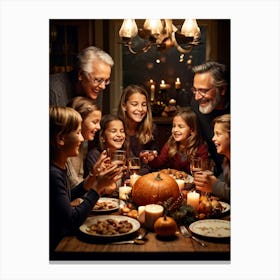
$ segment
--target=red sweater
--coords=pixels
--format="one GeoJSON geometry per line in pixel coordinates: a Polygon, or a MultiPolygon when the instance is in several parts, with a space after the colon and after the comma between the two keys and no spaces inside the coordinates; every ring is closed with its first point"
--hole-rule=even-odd
{"type": "MultiPolygon", "coordinates": [[[[190,163],[188,159],[184,155],[180,153],[176,153],[171,159],[168,154],[169,149],[169,145],[167,141],[162,148],[158,157],[156,157],[153,161],[149,162],[149,164],[152,168],[156,169],[163,169],[168,168],[175,169],[180,171],[184,171],[190,174],[190,163]]],[[[208,149],[206,144],[201,144],[198,148],[196,155],[201,157],[203,159],[207,159],[208,157],[208,149]]]]}

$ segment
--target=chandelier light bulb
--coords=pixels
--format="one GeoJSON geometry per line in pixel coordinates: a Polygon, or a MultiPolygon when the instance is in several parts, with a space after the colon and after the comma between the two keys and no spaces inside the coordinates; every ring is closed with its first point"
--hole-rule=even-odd
{"type": "Polygon", "coordinates": [[[184,36],[189,37],[195,37],[195,36],[197,33],[197,29],[198,27],[195,19],[186,19],[184,22],[183,26],[182,27],[181,32],[184,36]]]}
{"type": "Polygon", "coordinates": [[[144,23],[144,29],[149,30],[150,30],[152,35],[157,35],[161,34],[162,30],[163,30],[163,26],[160,19],[146,19],[144,23]]]}
{"type": "Polygon", "coordinates": [[[137,35],[138,31],[136,23],[134,19],[125,19],[123,22],[123,23],[120,30],[119,31],[119,36],[123,38],[133,38],[137,35]]]}

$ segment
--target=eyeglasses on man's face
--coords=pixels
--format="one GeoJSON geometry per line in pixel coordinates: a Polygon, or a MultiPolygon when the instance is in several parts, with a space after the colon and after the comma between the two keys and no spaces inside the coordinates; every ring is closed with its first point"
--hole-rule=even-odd
{"type": "Polygon", "coordinates": [[[88,75],[86,75],[88,79],[94,86],[98,86],[102,84],[103,83],[105,83],[106,86],[110,84],[110,79],[102,79],[102,78],[100,79],[92,77],[90,73],[86,72],[84,72],[88,75]]]}
{"type": "Polygon", "coordinates": [[[207,93],[215,87],[213,87],[205,89],[197,89],[193,87],[192,86],[191,91],[194,95],[197,93],[199,93],[202,97],[206,96],[207,93]]]}

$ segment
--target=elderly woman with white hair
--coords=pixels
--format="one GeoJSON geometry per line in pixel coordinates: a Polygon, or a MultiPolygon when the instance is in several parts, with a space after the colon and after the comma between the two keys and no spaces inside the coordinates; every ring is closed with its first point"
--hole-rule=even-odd
{"type": "Polygon", "coordinates": [[[79,53],[77,57],[77,61],[74,70],[70,72],[58,73],[50,75],[50,99],[49,101],[50,105],[62,106],[66,106],[70,100],[76,96],[85,96],[94,100],[96,100],[98,105],[102,106],[102,95],[100,94],[110,82],[111,70],[114,64],[112,57],[104,51],[94,46],[90,46],[79,53]]]}

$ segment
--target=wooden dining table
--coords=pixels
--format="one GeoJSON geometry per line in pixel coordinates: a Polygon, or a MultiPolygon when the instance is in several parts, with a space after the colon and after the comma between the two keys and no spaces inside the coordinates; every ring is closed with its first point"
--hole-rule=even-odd
{"type": "MultiPolygon", "coordinates": [[[[131,261],[156,260],[163,261],[167,260],[172,261],[230,261],[230,238],[209,238],[198,236],[197,237],[206,243],[207,247],[202,246],[191,238],[185,237],[178,230],[175,235],[169,238],[160,238],[155,232],[149,231],[146,237],[146,241],[143,245],[133,244],[114,244],[104,241],[100,242],[93,239],[87,238],[85,239],[79,232],[75,235],[71,236],[67,236],[62,239],[56,248],[55,251],[50,253],[50,260],[87,260],[124,261],[122,260],[131,261]]],[[[222,216],[221,219],[230,220],[230,215],[222,216]]],[[[122,215],[117,211],[110,214],[117,215],[122,215]]]]}

